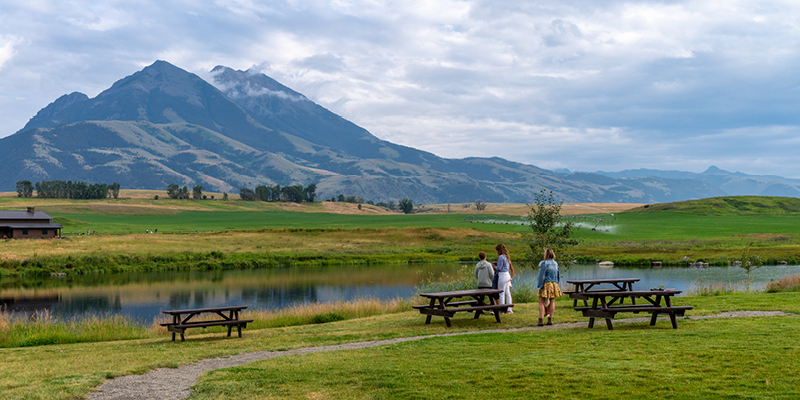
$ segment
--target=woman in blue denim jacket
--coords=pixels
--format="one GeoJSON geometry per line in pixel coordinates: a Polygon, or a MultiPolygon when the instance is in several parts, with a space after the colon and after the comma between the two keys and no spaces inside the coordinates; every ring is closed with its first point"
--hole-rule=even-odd
{"type": "Polygon", "coordinates": [[[547,248],[544,252],[544,261],[539,263],[539,271],[537,279],[538,294],[539,300],[539,317],[537,326],[543,326],[543,317],[547,314],[547,325],[552,325],[552,318],[555,307],[554,299],[562,295],[558,282],[560,281],[560,275],[558,263],[555,260],[555,255],[553,249],[547,248]]]}

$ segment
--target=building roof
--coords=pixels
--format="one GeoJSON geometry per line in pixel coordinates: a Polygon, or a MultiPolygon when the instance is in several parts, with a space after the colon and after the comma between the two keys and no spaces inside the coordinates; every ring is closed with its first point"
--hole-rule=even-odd
{"type": "Polygon", "coordinates": [[[44,222],[17,223],[4,223],[0,220],[0,228],[23,229],[63,229],[62,225],[56,223],[44,222]]]}
{"type": "Polygon", "coordinates": [[[52,220],[52,217],[45,213],[41,211],[35,211],[33,214],[23,210],[0,210],[0,221],[5,220],[52,220]]]}

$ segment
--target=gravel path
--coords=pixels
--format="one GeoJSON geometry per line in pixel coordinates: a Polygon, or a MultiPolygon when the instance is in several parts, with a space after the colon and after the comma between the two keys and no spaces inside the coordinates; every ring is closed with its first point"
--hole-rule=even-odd
{"type": "MultiPolygon", "coordinates": [[[[191,388],[203,372],[236,366],[255,361],[269,359],[280,356],[305,354],[330,351],[366,348],[390,344],[420,340],[428,338],[490,333],[528,331],[536,329],[551,329],[557,327],[585,327],[587,322],[575,322],[543,327],[531,327],[508,329],[500,329],[421,336],[308,348],[283,351],[265,351],[246,353],[233,356],[210,359],[177,368],[161,368],[142,375],[124,376],[110,380],[98,387],[98,391],[90,394],[88,400],[107,400],[111,399],[124,400],[158,399],[169,400],[187,398],[191,393],[191,388]]],[[[777,311],[744,311],[742,312],[729,312],[707,316],[689,316],[692,320],[718,318],[782,316],[795,315],[777,311]]],[[[615,320],[615,324],[649,321],[650,317],[615,320]]]]}

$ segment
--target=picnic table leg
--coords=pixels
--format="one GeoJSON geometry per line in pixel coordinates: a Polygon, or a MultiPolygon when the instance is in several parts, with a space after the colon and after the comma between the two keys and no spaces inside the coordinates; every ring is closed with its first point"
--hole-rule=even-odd
{"type": "Polygon", "coordinates": [[[182,329],[180,333],[182,343],[183,342],[185,342],[185,338],[184,335],[185,329],[182,329]]]}
{"type": "MultiPolygon", "coordinates": [[[[678,329],[677,323],[676,316],[674,311],[670,311],[669,314],[673,329],[678,329]]],[[[671,302],[671,297],[669,296],[664,296],[665,303],[667,307],[672,307],[671,302]]]]}
{"type": "Polygon", "coordinates": [[[653,310],[650,323],[650,326],[654,326],[656,323],[657,318],[658,314],[658,312],[653,310]]]}
{"type": "MultiPolygon", "coordinates": [[[[179,323],[180,319],[177,315],[173,315],[173,324],[177,324],[179,323]]],[[[176,336],[175,332],[172,332],[172,341],[175,341],[176,337],[176,336]]]]}
{"type": "Polygon", "coordinates": [[[230,337],[232,332],[232,327],[233,327],[232,325],[228,325],[227,330],[227,337],[230,337]]]}
{"type": "Polygon", "coordinates": [[[237,324],[238,336],[240,338],[242,338],[242,327],[240,323],[238,326],[237,324]]]}
{"type": "MultiPolygon", "coordinates": [[[[478,301],[478,305],[481,306],[485,305],[484,300],[484,296],[482,295],[477,295],[479,296],[473,298],[478,301]]],[[[474,319],[478,319],[481,314],[483,314],[483,310],[478,310],[475,312],[474,319]]]]}
{"type": "MultiPolygon", "coordinates": [[[[431,298],[429,307],[430,309],[434,309],[435,305],[435,298],[431,298]]],[[[428,314],[426,318],[426,324],[430,324],[432,316],[432,315],[428,314]]]]}
{"type": "Polygon", "coordinates": [[[610,318],[605,318],[608,330],[613,330],[612,322],[610,318]]]}
{"type": "MultiPolygon", "coordinates": [[[[575,286],[575,293],[579,293],[582,292],[582,286],[583,285],[579,284],[575,286]]],[[[577,304],[578,300],[576,297],[573,301],[573,307],[577,307],[577,304]]],[[[585,300],[584,301],[585,303],[585,300]]]]}
{"type": "MultiPolygon", "coordinates": [[[[444,299],[442,298],[439,299],[440,305],[442,310],[445,310],[446,308],[446,304],[444,299]]],[[[446,325],[448,328],[453,326],[452,325],[449,317],[445,316],[444,318],[446,323],[446,325]]]]}
{"type": "Polygon", "coordinates": [[[590,317],[589,322],[588,328],[593,328],[595,320],[595,317],[590,317]]]}

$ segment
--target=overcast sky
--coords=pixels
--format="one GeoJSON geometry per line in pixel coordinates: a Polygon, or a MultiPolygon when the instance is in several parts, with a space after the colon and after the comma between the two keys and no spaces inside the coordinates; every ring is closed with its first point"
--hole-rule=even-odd
{"type": "Polygon", "coordinates": [[[36,112],[63,94],[79,91],[93,97],[116,81],[160,59],[205,77],[215,65],[259,70],[384,139],[429,151],[444,157],[497,156],[546,168],[588,171],[651,168],[701,172],[711,165],[729,170],[800,178],[800,1],[684,1],[513,1],[397,0],[282,1],[0,0],[0,138],[17,132],[36,112]]]}

